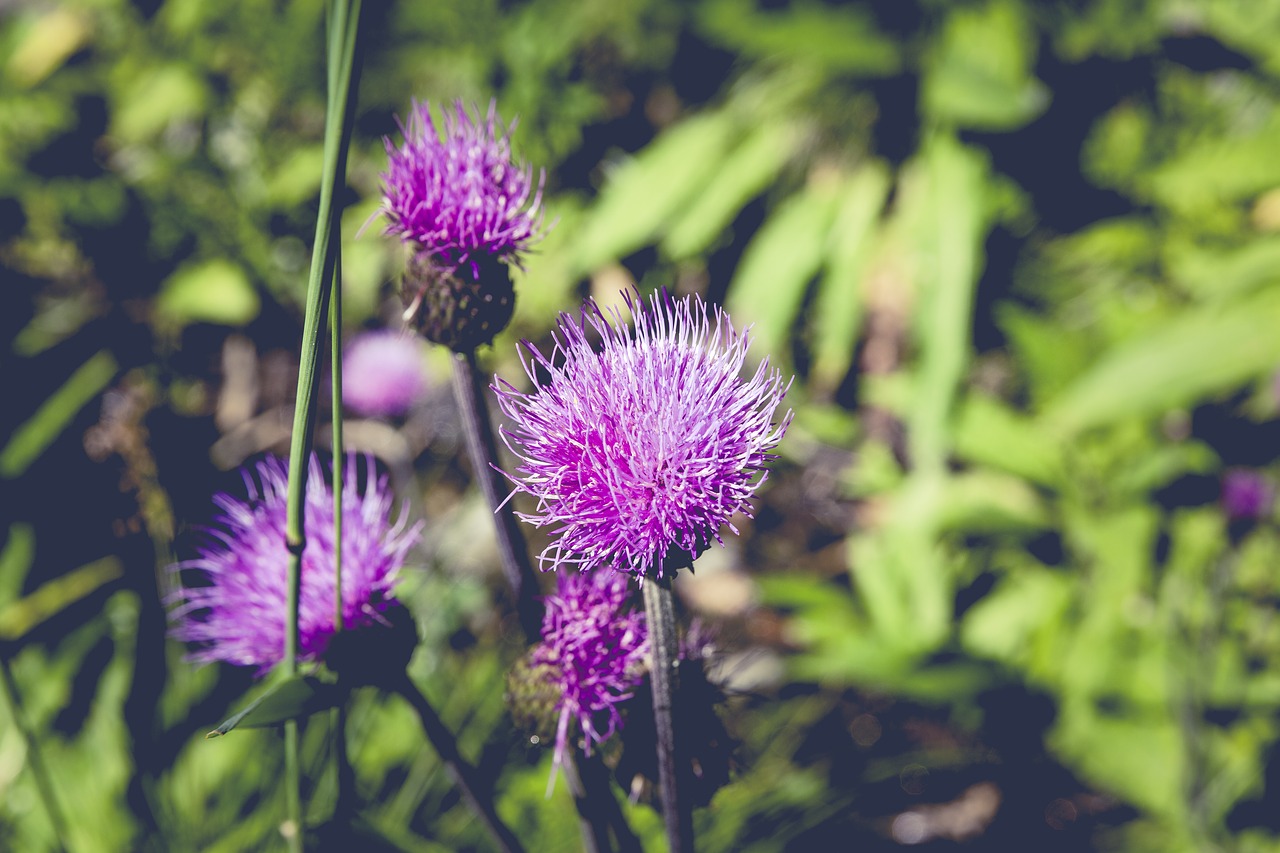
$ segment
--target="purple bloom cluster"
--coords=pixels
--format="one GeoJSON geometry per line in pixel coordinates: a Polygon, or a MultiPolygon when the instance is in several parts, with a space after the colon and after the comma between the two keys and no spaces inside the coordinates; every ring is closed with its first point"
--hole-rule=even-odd
{"type": "Polygon", "coordinates": [[[367,417],[401,417],[421,400],[428,389],[420,338],[390,330],[381,330],[361,334],[352,339],[345,349],[343,361],[343,400],[352,411],[367,417]]]}
{"type": "Polygon", "coordinates": [[[569,739],[571,721],[576,721],[583,734],[588,755],[593,743],[601,743],[618,730],[622,722],[619,706],[632,696],[632,690],[643,680],[649,645],[644,612],[628,608],[629,582],[622,574],[561,572],[558,576],[557,593],[546,597],[541,643],[532,650],[531,663],[536,667],[548,667],[558,696],[555,766],[561,766],[569,739]]]}
{"type": "Polygon", "coordinates": [[[1221,497],[1222,505],[1229,519],[1259,519],[1269,512],[1275,496],[1273,488],[1264,475],[1256,471],[1241,469],[1237,469],[1228,472],[1223,479],[1221,497]]]}
{"type": "Polygon", "coordinates": [[[507,130],[503,130],[492,101],[485,121],[473,120],[459,100],[451,109],[442,109],[444,136],[438,134],[428,103],[414,103],[408,123],[400,125],[404,141],[397,149],[389,139],[384,140],[390,163],[384,177],[384,211],[389,221],[385,233],[396,235],[430,258],[438,268],[454,269],[470,261],[477,277],[476,258],[486,256],[510,262],[540,234],[542,175],[535,191],[530,167],[521,167],[512,160],[507,130]]]}
{"type": "MultiPolygon", "coordinates": [[[[283,658],[285,632],[288,554],[285,535],[288,470],[287,461],[271,456],[256,464],[256,479],[248,469],[242,472],[248,493],[244,499],[223,493],[213,499],[220,512],[196,558],[172,565],[170,571],[195,571],[204,583],[180,590],[171,602],[172,637],[197,645],[189,657],[199,661],[221,661],[268,670],[283,658]]],[[[398,571],[419,534],[419,528],[406,529],[404,519],[393,525],[389,519],[393,499],[385,477],[374,478],[371,459],[367,487],[359,489],[355,458],[346,465],[343,495],[343,624],[350,629],[376,622],[389,604],[398,571]]],[[[308,535],[301,568],[299,603],[300,660],[316,659],[324,652],[334,632],[334,588],[333,497],[327,474],[315,457],[311,459],[305,502],[305,523],[308,535]]]]}
{"type": "Polygon", "coordinates": [[[525,370],[536,387],[527,395],[499,378],[493,387],[512,428],[502,430],[505,442],[522,463],[511,477],[517,489],[537,498],[537,511],[520,516],[539,527],[550,527],[555,541],[539,557],[545,569],[571,565],[586,570],[608,567],[642,577],[671,571],[675,562],[697,555],[728,526],[736,512],[751,517],[749,499],[766,477],[765,467],[791,419],[789,411],[779,424],[772,419],[790,385],[764,360],[748,380],[740,377],[751,338],[736,331],[724,311],[708,308],[696,295],[677,300],[663,293],[646,302],[628,294],[634,328],[615,310],[611,319],[593,302],[587,302],[580,321],[562,313],[550,358],[526,342],[525,370]],[[603,338],[602,351],[595,353],[588,337],[594,332],[603,338]],[[537,380],[539,369],[551,374],[546,385],[537,380]]]}

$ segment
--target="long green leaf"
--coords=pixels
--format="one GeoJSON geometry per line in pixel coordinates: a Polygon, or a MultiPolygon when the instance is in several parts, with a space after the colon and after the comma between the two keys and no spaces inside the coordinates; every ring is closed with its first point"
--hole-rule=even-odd
{"type": "Polygon", "coordinates": [[[19,476],[53,443],[80,410],[92,400],[111,380],[117,372],[117,364],[110,352],[103,350],[98,352],[76,370],[57,391],[43,403],[30,419],[19,427],[0,453],[0,477],[11,478],[19,476]]]}
{"type": "Polygon", "coordinates": [[[225,735],[237,727],[263,727],[275,725],[291,720],[299,720],[312,714],[339,706],[346,699],[347,691],[336,684],[324,681],[314,676],[298,674],[288,677],[273,686],[239,712],[232,716],[207,734],[205,738],[215,738],[225,735]]]}

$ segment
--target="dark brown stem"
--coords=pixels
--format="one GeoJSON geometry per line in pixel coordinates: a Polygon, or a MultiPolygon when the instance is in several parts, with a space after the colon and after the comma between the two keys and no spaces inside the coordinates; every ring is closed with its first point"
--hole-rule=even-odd
{"type": "Polygon", "coordinates": [[[537,638],[541,632],[542,609],[535,595],[538,587],[524,538],[509,502],[504,505],[506,487],[502,476],[496,466],[498,461],[497,446],[486,401],[484,375],[479,371],[474,352],[456,355],[454,359],[453,383],[474,474],[495,517],[497,543],[505,575],[511,590],[521,625],[528,639],[537,638]]]}
{"type": "Polygon", "coordinates": [[[678,642],[670,577],[657,578],[649,577],[642,582],[652,658],[651,682],[657,741],[657,753],[661,802],[670,853],[690,853],[694,850],[692,818],[692,810],[680,795],[681,777],[674,709],[675,699],[678,688],[678,642]]]}
{"type": "Polygon", "coordinates": [[[476,770],[462,758],[458,750],[456,739],[435,711],[426,697],[406,674],[393,688],[415,708],[424,731],[471,810],[480,820],[493,841],[503,853],[523,853],[523,847],[509,828],[505,825],[497,814],[486,786],[482,784],[476,770]]]}

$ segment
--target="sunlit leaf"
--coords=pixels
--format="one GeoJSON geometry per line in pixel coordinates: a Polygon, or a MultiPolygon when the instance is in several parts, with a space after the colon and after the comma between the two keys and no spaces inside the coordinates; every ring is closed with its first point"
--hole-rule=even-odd
{"type": "Polygon", "coordinates": [[[1045,411],[1046,423],[1057,430],[1074,431],[1126,418],[1156,416],[1168,410],[1228,390],[1253,377],[1273,371],[1280,362],[1280,335],[1270,334],[1267,318],[1280,317],[1280,295],[1269,294],[1212,311],[1197,307],[1150,333],[1102,355],[1094,366],[1062,392],[1045,411]]]}
{"type": "Polygon", "coordinates": [[[795,326],[807,285],[820,269],[825,255],[827,239],[838,201],[834,185],[811,185],[781,203],[748,244],[729,290],[725,305],[737,324],[753,324],[753,335],[760,353],[783,359],[788,355],[788,341],[795,326]]]}
{"type": "Polygon", "coordinates": [[[117,366],[115,358],[104,349],[93,356],[76,370],[39,408],[31,417],[18,428],[0,453],[0,476],[11,478],[19,476],[52,444],[82,408],[101,392],[116,374],[117,366]]]}
{"type": "Polygon", "coordinates": [[[336,707],[346,698],[347,692],[336,684],[322,680],[314,676],[297,674],[283,679],[252,701],[242,710],[225,721],[207,734],[205,738],[213,738],[225,735],[237,727],[264,727],[302,718],[320,711],[336,707]]]}
{"type": "Polygon", "coordinates": [[[114,557],[107,557],[76,569],[43,584],[30,594],[7,605],[0,610],[0,640],[14,641],[20,639],[36,626],[50,618],[70,605],[86,597],[105,584],[120,577],[124,571],[120,561],[114,557]]]}
{"type": "Polygon", "coordinates": [[[243,325],[256,317],[260,307],[260,297],[242,268],[229,261],[216,259],[182,268],[165,281],[156,303],[157,320],[162,327],[176,329],[194,322],[208,322],[234,326],[243,325]]]}
{"type": "Polygon", "coordinates": [[[842,379],[851,362],[863,311],[862,281],[874,244],[877,223],[889,190],[890,182],[887,167],[874,161],[862,167],[848,180],[830,235],[826,273],[821,277],[814,307],[813,376],[815,383],[833,386],[842,379]]]}
{"type": "Polygon", "coordinates": [[[765,188],[775,177],[791,153],[797,139],[796,131],[784,122],[767,122],[757,126],[722,159],[709,183],[674,220],[667,230],[661,244],[665,252],[673,258],[680,259],[704,250],[728,225],[746,203],[765,188]]]}
{"type": "Polygon", "coordinates": [[[575,236],[578,268],[590,273],[603,263],[620,258],[648,244],[666,224],[709,180],[729,148],[737,125],[732,117],[724,113],[706,113],[679,122],[666,131],[634,157],[617,168],[602,190],[599,201],[575,236]]]}
{"type": "Polygon", "coordinates": [[[1049,99],[1048,89],[1029,73],[1034,60],[1033,44],[1022,5],[1006,0],[991,0],[982,6],[953,6],[935,57],[929,62],[922,86],[922,100],[927,114],[936,119],[962,126],[989,129],[1010,129],[1023,125],[1045,109],[1049,99]]]}

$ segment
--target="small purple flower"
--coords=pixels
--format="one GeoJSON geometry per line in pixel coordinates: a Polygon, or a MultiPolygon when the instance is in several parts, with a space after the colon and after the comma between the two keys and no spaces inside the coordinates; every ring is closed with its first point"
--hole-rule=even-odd
{"type": "Polygon", "coordinates": [[[1274,498],[1274,489],[1265,477],[1257,471],[1237,469],[1228,472],[1223,480],[1221,498],[1225,514],[1231,519],[1255,519],[1260,518],[1269,512],[1274,498]]]}
{"type": "Polygon", "coordinates": [[[557,696],[555,766],[562,766],[570,736],[571,724],[575,723],[584,736],[586,752],[590,754],[592,744],[604,742],[623,725],[619,708],[645,676],[645,657],[650,653],[644,611],[628,607],[629,586],[627,577],[618,573],[559,573],[557,593],[546,597],[541,643],[533,648],[530,664],[549,674],[557,696]]]}
{"type": "Polygon", "coordinates": [[[422,399],[427,389],[427,383],[420,338],[390,330],[381,330],[357,335],[347,344],[343,361],[343,399],[347,406],[356,413],[369,417],[397,417],[403,415],[422,399]]]}
{"type": "Polygon", "coordinates": [[[675,299],[663,293],[647,302],[628,294],[627,302],[636,324],[629,328],[618,311],[611,312],[613,323],[593,301],[586,304],[580,322],[562,313],[551,358],[525,341],[524,367],[536,388],[526,395],[499,378],[493,384],[501,409],[514,425],[503,431],[504,440],[522,464],[511,477],[517,489],[537,498],[537,510],[520,516],[539,527],[550,527],[554,540],[539,557],[545,569],[573,565],[585,570],[609,567],[642,577],[669,573],[677,563],[695,557],[720,535],[736,513],[752,516],[749,499],[767,475],[765,469],[791,418],[789,411],[778,424],[772,418],[790,385],[764,360],[748,380],[740,377],[751,338],[735,330],[726,314],[716,307],[711,314],[699,297],[675,299]],[[602,351],[594,352],[588,339],[591,331],[603,337],[602,351]],[[551,374],[546,385],[537,380],[539,369],[551,374]],[[557,353],[564,355],[559,366],[552,362],[557,353]]]}
{"type": "MultiPolygon", "coordinates": [[[[203,585],[183,588],[171,600],[172,637],[197,645],[189,657],[202,662],[219,660],[268,670],[283,658],[286,617],[286,587],[289,556],[285,540],[288,467],[286,460],[268,456],[256,465],[256,479],[248,469],[241,472],[248,492],[244,499],[223,493],[213,498],[220,511],[195,559],[174,564],[170,571],[193,571],[202,576],[203,585]]],[[[368,484],[361,491],[354,457],[346,465],[343,499],[343,625],[349,629],[379,621],[392,600],[391,593],[398,571],[419,534],[419,528],[406,529],[404,517],[393,526],[389,518],[393,499],[385,477],[374,478],[370,459],[368,484]]],[[[310,465],[305,503],[306,545],[302,561],[299,602],[299,660],[314,660],[324,652],[334,632],[333,498],[327,474],[314,456],[310,465]]]]}
{"type": "Polygon", "coordinates": [[[509,131],[502,128],[492,101],[485,121],[473,120],[459,100],[451,109],[443,108],[443,138],[436,130],[429,104],[414,102],[408,124],[400,123],[404,143],[397,149],[389,139],[384,140],[389,159],[388,170],[383,176],[384,212],[389,221],[385,233],[396,235],[441,268],[450,270],[469,262],[478,278],[477,258],[487,256],[511,263],[540,235],[542,174],[535,191],[531,168],[514,163],[509,144],[509,131]]]}

